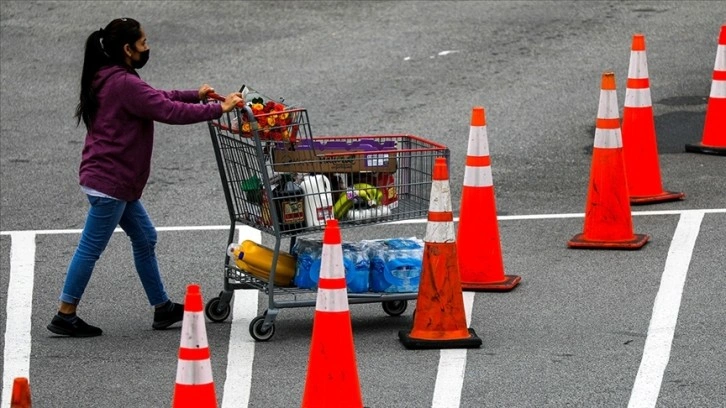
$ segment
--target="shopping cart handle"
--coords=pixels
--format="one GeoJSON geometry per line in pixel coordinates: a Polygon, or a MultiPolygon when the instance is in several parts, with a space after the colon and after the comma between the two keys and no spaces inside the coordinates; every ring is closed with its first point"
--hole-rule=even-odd
{"type": "MultiPolygon", "coordinates": [[[[224,101],[225,99],[226,98],[214,92],[208,92],[206,97],[220,101],[224,101]]],[[[239,108],[243,108],[246,106],[244,102],[239,102],[235,105],[239,108]]]]}

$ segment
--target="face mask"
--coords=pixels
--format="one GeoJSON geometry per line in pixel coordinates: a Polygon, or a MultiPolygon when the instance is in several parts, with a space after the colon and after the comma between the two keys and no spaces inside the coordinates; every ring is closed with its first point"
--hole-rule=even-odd
{"type": "Polygon", "coordinates": [[[134,60],[131,61],[131,64],[134,69],[140,69],[148,62],[150,53],[150,49],[148,49],[144,51],[139,53],[140,54],[140,58],[138,61],[134,60]]]}

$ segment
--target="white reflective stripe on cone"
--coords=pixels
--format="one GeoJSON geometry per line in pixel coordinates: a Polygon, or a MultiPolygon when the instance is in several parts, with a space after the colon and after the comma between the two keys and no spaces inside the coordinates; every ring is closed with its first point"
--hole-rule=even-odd
{"type": "Polygon", "coordinates": [[[343,288],[341,289],[318,289],[316,301],[316,311],[325,312],[344,312],[349,310],[347,294],[347,288],[343,288]]]}
{"type": "Polygon", "coordinates": [[[430,200],[429,211],[434,212],[452,212],[451,195],[450,188],[448,180],[444,181],[440,180],[433,180],[430,194],[431,198],[430,200]]]}
{"type": "Polygon", "coordinates": [[[465,166],[465,170],[463,186],[467,187],[488,187],[493,186],[493,180],[491,166],[465,166]]]}
{"type": "Polygon", "coordinates": [[[211,363],[209,359],[199,360],[195,361],[189,360],[179,360],[177,368],[176,383],[183,385],[200,385],[209,384],[213,382],[211,363]]]}
{"type": "Polygon", "coordinates": [[[718,45],[717,50],[716,58],[714,68],[715,71],[726,71],[726,45],[718,45]]]}
{"type": "Polygon", "coordinates": [[[342,248],[340,244],[330,245],[324,243],[321,256],[321,263],[320,278],[344,278],[345,274],[343,261],[342,248]]]}
{"type": "Polygon", "coordinates": [[[201,312],[191,312],[185,311],[182,325],[182,329],[180,345],[181,348],[188,348],[192,349],[208,347],[208,342],[206,336],[205,322],[204,314],[201,312]]]}
{"type": "Polygon", "coordinates": [[[427,224],[426,231],[424,239],[425,243],[451,243],[455,242],[455,231],[453,222],[435,222],[429,221],[427,224]]]}
{"type": "Polygon", "coordinates": [[[637,79],[641,79],[648,78],[647,60],[645,51],[631,51],[630,60],[629,65],[628,78],[637,79]]]}
{"type": "Polygon", "coordinates": [[[488,142],[487,137],[486,126],[470,126],[470,130],[469,137],[467,153],[468,156],[488,156],[489,154],[488,142]]]}
{"type": "Polygon", "coordinates": [[[602,119],[614,119],[619,118],[619,113],[617,101],[616,90],[601,90],[599,101],[599,104],[597,118],[602,119]]]}
{"type": "Polygon", "coordinates": [[[712,83],[710,95],[711,98],[726,98],[726,81],[718,80],[713,80],[712,83]]]}
{"type": "Polygon", "coordinates": [[[620,129],[604,129],[596,128],[595,132],[594,147],[607,149],[618,148],[622,148],[622,138],[620,129]]]}
{"type": "Polygon", "coordinates": [[[640,89],[635,89],[627,88],[626,93],[624,105],[626,107],[651,107],[652,105],[650,90],[650,88],[640,89]]]}

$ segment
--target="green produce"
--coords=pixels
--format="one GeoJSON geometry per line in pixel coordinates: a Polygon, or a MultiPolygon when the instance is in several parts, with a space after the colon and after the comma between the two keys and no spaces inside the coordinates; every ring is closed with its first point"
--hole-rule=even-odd
{"type": "Polygon", "coordinates": [[[383,197],[383,193],[377,188],[369,184],[363,183],[353,184],[353,189],[357,192],[359,197],[365,201],[370,207],[374,207],[378,205],[382,202],[383,197]]]}
{"type": "Polygon", "coordinates": [[[349,210],[351,210],[356,203],[356,201],[361,201],[365,203],[370,207],[374,207],[380,204],[383,198],[383,194],[379,189],[372,185],[365,183],[358,183],[353,185],[353,188],[341,193],[333,207],[333,211],[335,219],[341,220],[346,218],[349,210]]]}

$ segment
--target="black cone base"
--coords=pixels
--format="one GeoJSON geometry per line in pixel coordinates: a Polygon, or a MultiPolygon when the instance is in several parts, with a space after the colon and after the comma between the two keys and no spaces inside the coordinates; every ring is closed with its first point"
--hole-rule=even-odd
{"type": "Polygon", "coordinates": [[[420,339],[413,338],[409,336],[408,332],[404,331],[399,331],[399,338],[402,344],[408,349],[438,349],[461,348],[479,348],[482,344],[482,340],[478,337],[473,329],[469,328],[468,330],[470,337],[462,339],[434,340],[420,339]]]}
{"type": "Polygon", "coordinates": [[[487,292],[508,292],[515,288],[521,282],[521,277],[517,275],[505,275],[505,280],[501,282],[491,283],[469,282],[461,281],[462,290],[466,291],[487,292]]]}
{"type": "Polygon", "coordinates": [[[634,234],[634,236],[631,240],[623,241],[607,241],[589,240],[584,238],[584,234],[576,234],[567,244],[569,248],[582,249],[625,249],[632,250],[639,249],[645,245],[649,240],[649,236],[644,234],[634,234]]]}
{"type": "Polygon", "coordinates": [[[643,205],[652,204],[675,201],[682,200],[685,198],[685,193],[677,192],[664,191],[659,194],[648,196],[630,196],[629,199],[631,205],[643,205]]]}
{"type": "Polygon", "coordinates": [[[698,143],[699,144],[686,144],[685,147],[686,152],[699,153],[726,156],[726,147],[709,146],[698,143]]]}

